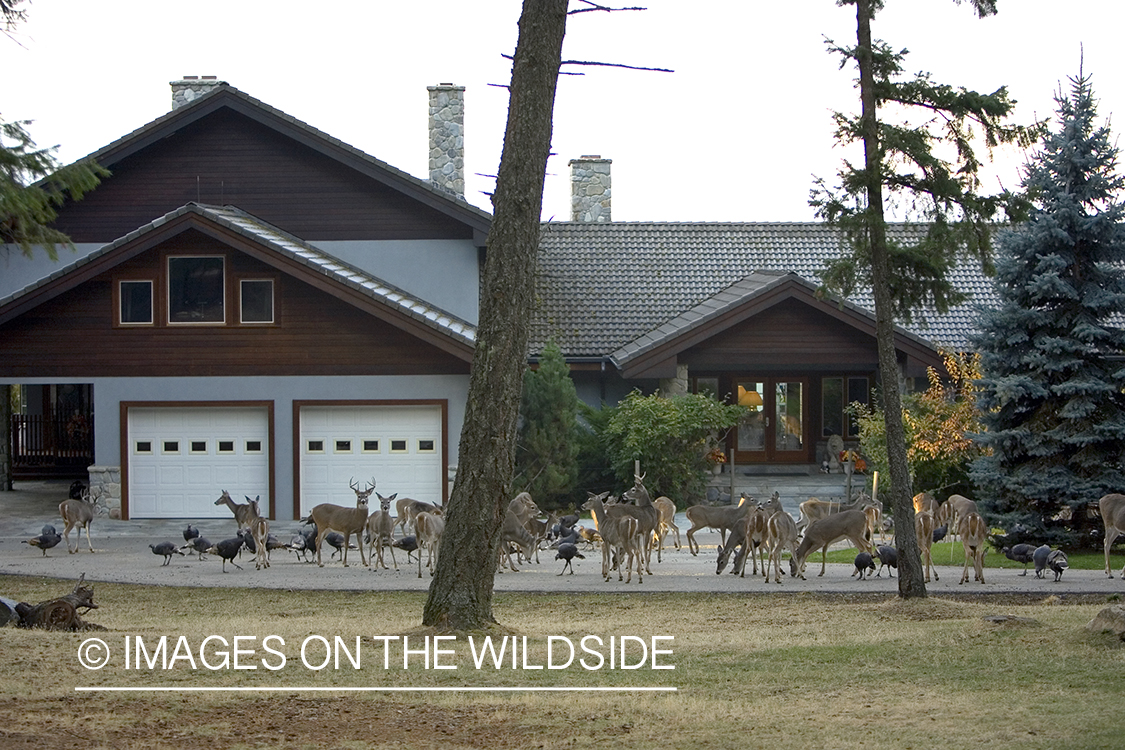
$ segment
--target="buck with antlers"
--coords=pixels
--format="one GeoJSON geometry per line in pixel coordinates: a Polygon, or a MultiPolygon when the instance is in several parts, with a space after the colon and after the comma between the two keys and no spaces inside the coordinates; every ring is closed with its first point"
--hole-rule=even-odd
{"type": "Polygon", "coordinates": [[[841,539],[847,538],[862,552],[873,553],[873,548],[867,536],[867,518],[861,510],[847,510],[810,523],[805,530],[804,538],[790,560],[791,574],[805,579],[804,572],[806,560],[810,553],[816,549],[822,549],[822,569],[819,575],[823,577],[826,567],[826,555],[828,547],[833,543],[841,539]]]}
{"type": "Polygon", "coordinates": [[[253,501],[246,495],[247,504],[236,504],[231,497],[227,490],[223,489],[221,495],[214,503],[216,506],[225,504],[230,508],[234,515],[238,529],[249,528],[252,520],[258,514],[250,508],[253,501]]]}
{"type": "Polygon", "coordinates": [[[58,507],[65,525],[63,537],[67,545],[68,553],[76,553],[80,545],[81,533],[85,528],[89,551],[94,553],[90,536],[90,524],[97,512],[97,504],[101,497],[100,491],[92,495],[88,491],[84,491],[81,498],[64,500],[58,507]],[[69,547],[69,533],[72,528],[77,528],[76,542],[73,550],[69,547]]]}
{"type": "Polygon", "coordinates": [[[960,519],[957,530],[961,538],[965,554],[965,562],[960,584],[965,583],[968,579],[968,565],[971,557],[975,573],[975,579],[984,585],[983,560],[986,552],[985,545],[988,527],[983,518],[977,512],[969,512],[960,519]]]}
{"type": "MultiPolygon", "coordinates": [[[[1099,501],[1098,506],[1103,520],[1105,531],[1104,549],[1105,557],[1105,571],[1107,576],[1112,578],[1113,576],[1110,564],[1110,553],[1113,543],[1120,534],[1125,533],[1125,495],[1114,493],[1103,496],[1099,501]]],[[[1125,566],[1123,566],[1121,576],[1125,580],[1125,566]]]]}
{"type": "Polygon", "coordinates": [[[362,536],[368,520],[368,502],[370,494],[374,491],[376,484],[373,477],[370,487],[360,490],[354,481],[349,483],[350,488],[355,492],[357,500],[355,508],[348,508],[328,503],[317,505],[303,523],[314,523],[317,529],[316,550],[318,566],[323,567],[322,556],[322,542],[327,534],[334,530],[344,535],[343,566],[347,568],[347,553],[352,533],[356,535],[363,565],[369,567],[369,562],[365,556],[362,536]]]}

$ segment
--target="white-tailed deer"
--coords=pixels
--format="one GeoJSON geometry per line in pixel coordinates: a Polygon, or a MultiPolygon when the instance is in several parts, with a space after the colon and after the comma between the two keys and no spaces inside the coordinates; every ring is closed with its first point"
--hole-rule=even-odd
{"type": "Polygon", "coordinates": [[[432,576],[436,566],[441,539],[444,531],[445,522],[443,516],[427,511],[414,515],[414,527],[416,540],[418,547],[418,577],[421,578],[421,553],[423,548],[428,549],[427,566],[432,576]]]}
{"type": "Polygon", "coordinates": [[[249,503],[252,510],[253,516],[250,520],[249,528],[255,545],[255,570],[270,567],[268,554],[269,524],[268,520],[260,515],[259,502],[257,498],[249,503]]]}
{"type": "Polygon", "coordinates": [[[410,498],[401,498],[396,501],[396,528],[401,528],[405,536],[408,526],[412,528],[414,517],[421,512],[429,512],[438,515],[442,515],[444,510],[439,506],[410,498]]]}
{"type": "Polygon", "coordinates": [[[525,523],[510,506],[506,513],[501,527],[500,542],[500,560],[502,568],[505,560],[508,567],[514,572],[520,571],[511,558],[511,545],[515,544],[520,548],[522,556],[530,562],[533,548],[537,548],[536,539],[525,523]]]}
{"type": "Polygon", "coordinates": [[[333,504],[325,503],[315,506],[304,524],[313,523],[317,526],[316,551],[318,566],[323,567],[322,556],[322,545],[324,538],[329,532],[334,530],[344,535],[343,566],[347,568],[347,553],[352,533],[356,536],[363,566],[370,566],[364,552],[363,535],[368,518],[368,500],[375,487],[374,477],[370,486],[361,491],[355,481],[348,484],[355,493],[357,501],[356,508],[347,508],[333,504]]]}
{"type": "Polygon", "coordinates": [[[965,561],[960,584],[965,583],[968,579],[968,569],[970,558],[972,559],[975,575],[975,580],[985,584],[983,569],[983,559],[986,552],[985,545],[988,529],[987,525],[982,517],[978,513],[970,511],[960,519],[957,530],[962,542],[965,553],[965,561]]]}
{"type": "Polygon", "coordinates": [[[940,580],[937,571],[932,562],[932,554],[933,534],[935,526],[935,521],[933,513],[929,511],[918,511],[915,516],[915,527],[917,539],[925,572],[925,582],[930,583],[931,568],[935,582],[940,580]]]}
{"type": "Polygon", "coordinates": [[[663,550],[664,540],[670,530],[675,533],[674,542],[676,550],[681,548],[680,532],[678,527],[674,522],[674,518],[676,511],[676,507],[673,501],[669,498],[665,496],[662,496],[652,501],[657,508],[659,515],[659,521],[658,538],[659,548],[663,550]]]}
{"type": "Polygon", "coordinates": [[[67,545],[68,553],[76,553],[80,545],[82,530],[85,529],[90,552],[94,553],[90,536],[90,524],[97,512],[97,504],[101,497],[100,492],[92,495],[87,491],[83,491],[81,499],[67,499],[60,503],[59,511],[65,524],[63,537],[67,545]],[[72,528],[78,528],[74,550],[69,547],[69,533],[72,528]]]}
{"type": "Polygon", "coordinates": [[[637,519],[628,515],[608,517],[603,501],[610,493],[606,492],[599,495],[591,494],[582,507],[592,512],[599,532],[602,538],[602,574],[605,581],[609,581],[612,568],[612,561],[615,551],[618,556],[619,581],[631,582],[631,576],[633,560],[638,559],[638,578],[641,583],[642,567],[637,553],[639,526],[637,519]],[[619,568],[624,561],[628,577],[623,576],[619,568]]]}
{"type": "Polygon", "coordinates": [[[939,525],[946,525],[952,534],[959,534],[960,521],[970,513],[978,513],[976,502],[959,494],[949,496],[946,502],[941,504],[935,516],[935,522],[939,525]]]}
{"type": "Polygon", "coordinates": [[[214,503],[216,506],[225,504],[230,508],[234,515],[238,529],[249,528],[252,519],[256,514],[251,508],[251,499],[246,495],[247,504],[236,504],[231,497],[227,490],[223,489],[220,497],[214,503]]]}
{"type": "Polygon", "coordinates": [[[862,511],[873,504],[871,498],[865,494],[861,494],[850,503],[846,504],[836,501],[823,501],[818,498],[812,497],[799,505],[799,517],[796,523],[799,533],[803,531],[809,524],[838,513],[849,511],[862,511]]]}
{"type": "Polygon", "coordinates": [[[697,505],[688,508],[685,514],[692,527],[685,533],[691,555],[697,555],[700,547],[694,538],[694,532],[700,529],[708,528],[720,531],[721,535],[721,544],[726,545],[726,534],[733,530],[734,526],[744,520],[746,516],[755,506],[751,498],[744,495],[737,506],[715,506],[697,505]]]}
{"type": "Polygon", "coordinates": [[[367,521],[366,530],[370,545],[368,558],[377,569],[380,564],[386,570],[384,554],[384,545],[389,546],[395,570],[398,570],[392,544],[395,525],[395,519],[391,516],[390,507],[397,494],[385,497],[376,493],[381,509],[371,513],[367,521]]]}
{"type": "MultiPolygon", "coordinates": [[[[772,514],[768,521],[770,556],[770,562],[774,567],[776,583],[781,583],[780,562],[782,549],[788,548],[792,559],[796,554],[798,533],[795,522],[789,513],[783,510],[772,514]]],[[[769,577],[767,569],[766,579],[768,583],[769,577]]]]}
{"type": "MultiPolygon", "coordinates": [[[[642,537],[639,551],[642,557],[646,573],[652,575],[650,563],[652,550],[655,545],[654,539],[659,526],[659,512],[653,504],[650,496],[643,484],[644,475],[635,475],[635,485],[623,494],[623,500],[632,501],[633,505],[619,503],[607,509],[608,515],[627,514],[636,519],[638,523],[638,530],[642,537]]],[[[661,559],[661,550],[657,547],[658,563],[661,559]]]]}
{"type": "Polygon", "coordinates": [[[804,579],[804,569],[807,558],[814,549],[822,549],[822,569],[819,575],[823,576],[825,572],[827,548],[836,541],[847,537],[859,551],[870,553],[874,551],[869,539],[866,538],[867,526],[865,514],[859,510],[847,510],[810,523],[805,530],[804,537],[790,561],[791,573],[804,579]]]}
{"type": "MultiPolygon", "coordinates": [[[[1120,534],[1125,533],[1125,495],[1114,493],[1103,496],[1099,501],[1098,507],[1103,520],[1105,531],[1104,549],[1105,555],[1105,571],[1107,576],[1112,578],[1113,576],[1110,564],[1110,553],[1113,543],[1120,534]]],[[[1125,580],[1125,565],[1123,565],[1121,576],[1125,580]]]]}
{"type": "Polygon", "coordinates": [[[917,493],[913,498],[913,503],[916,513],[921,512],[930,512],[936,518],[938,509],[940,506],[935,497],[929,492],[924,492],[917,493]]]}

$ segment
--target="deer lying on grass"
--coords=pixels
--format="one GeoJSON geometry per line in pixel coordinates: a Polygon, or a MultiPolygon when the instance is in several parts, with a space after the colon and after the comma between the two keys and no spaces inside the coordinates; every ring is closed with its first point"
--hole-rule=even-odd
{"type": "Polygon", "coordinates": [[[946,502],[940,505],[935,516],[936,525],[946,525],[953,534],[959,534],[960,521],[970,513],[978,513],[977,504],[968,498],[958,494],[950,495],[946,502]]]}
{"type": "Polygon", "coordinates": [[[355,492],[357,501],[355,508],[347,508],[329,503],[323,503],[313,508],[311,513],[302,523],[314,523],[318,529],[315,546],[318,566],[323,568],[322,555],[322,544],[325,537],[329,532],[334,530],[344,535],[344,542],[342,559],[344,567],[348,567],[347,554],[352,533],[356,536],[363,566],[370,567],[364,551],[363,535],[368,519],[368,503],[370,495],[376,487],[374,477],[370,486],[360,490],[357,483],[351,481],[348,486],[355,492]]]}
{"type": "Polygon", "coordinates": [[[92,495],[87,491],[83,491],[81,499],[66,499],[58,505],[59,511],[65,524],[63,537],[67,545],[68,553],[76,553],[80,545],[82,529],[85,529],[90,552],[94,553],[90,536],[90,524],[97,512],[97,505],[101,497],[100,491],[92,495]],[[69,533],[72,528],[77,528],[76,539],[74,550],[69,547],[69,533]]]}
{"type": "Polygon", "coordinates": [[[985,543],[988,527],[983,518],[977,512],[969,512],[961,518],[956,532],[960,535],[965,553],[965,562],[960,584],[965,583],[968,579],[968,569],[970,557],[972,559],[975,573],[975,580],[985,584],[983,569],[983,560],[986,552],[985,543]]]}
{"type": "Polygon", "coordinates": [[[268,520],[260,515],[259,501],[256,499],[249,502],[253,515],[248,525],[255,545],[255,570],[270,567],[268,554],[269,524],[268,520]]]}
{"type": "Polygon", "coordinates": [[[368,560],[373,563],[376,569],[381,565],[384,570],[388,569],[385,564],[384,551],[384,545],[389,547],[395,570],[398,570],[392,544],[395,525],[395,519],[391,516],[390,507],[397,494],[385,497],[376,493],[381,509],[371,513],[366,523],[366,532],[370,546],[368,554],[368,560]]]}
{"type": "Polygon", "coordinates": [[[934,581],[940,580],[937,571],[932,562],[932,554],[933,534],[935,526],[935,521],[933,513],[926,511],[920,511],[915,514],[915,527],[917,539],[925,572],[925,582],[929,583],[932,568],[934,581]]]}
{"type": "Polygon", "coordinates": [[[824,576],[826,565],[826,554],[829,546],[840,539],[847,538],[862,552],[872,553],[874,550],[867,536],[866,514],[859,510],[847,510],[810,523],[806,529],[803,539],[790,560],[791,575],[798,576],[804,580],[804,570],[806,561],[810,553],[816,549],[822,549],[822,569],[819,575],[824,576]]]}
{"type": "Polygon", "coordinates": [[[735,525],[744,521],[745,517],[755,506],[752,498],[742,495],[738,506],[715,506],[697,505],[688,508],[685,514],[692,527],[685,533],[691,555],[697,555],[700,547],[693,537],[696,530],[707,528],[718,530],[721,534],[721,544],[726,545],[726,534],[734,529],[735,525]]]}
{"type": "Polygon", "coordinates": [[[800,514],[796,523],[799,533],[806,529],[809,524],[828,517],[831,515],[849,511],[862,511],[872,505],[872,499],[865,494],[861,494],[850,503],[846,504],[836,501],[825,501],[812,497],[799,505],[800,514]]]}
{"type": "Polygon", "coordinates": [[[659,513],[659,527],[657,532],[659,548],[662,550],[664,545],[664,540],[670,530],[675,533],[674,545],[677,550],[681,548],[680,532],[678,527],[674,522],[674,518],[676,511],[676,507],[673,501],[664,495],[652,501],[659,513]]]}
{"type": "Polygon", "coordinates": [[[414,523],[415,535],[418,547],[418,577],[422,578],[421,567],[421,552],[424,547],[427,551],[427,566],[432,577],[437,563],[438,554],[445,523],[444,519],[440,514],[426,511],[414,515],[414,523]]]}
{"type": "MultiPolygon", "coordinates": [[[[1120,534],[1125,533],[1125,495],[1112,493],[1104,496],[1099,500],[1098,505],[1105,529],[1104,551],[1105,555],[1105,571],[1109,579],[1113,577],[1110,562],[1110,553],[1113,543],[1120,534]]],[[[1125,566],[1123,566],[1121,576],[1125,580],[1125,566]]]]}
{"type": "Polygon", "coordinates": [[[612,560],[615,553],[617,557],[617,567],[619,574],[619,581],[631,582],[632,565],[635,557],[638,561],[638,580],[642,582],[642,564],[637,550],[640,532],[638,520],[630,515],[608,516],[603,501],[610,494],[606,492],[598,495],[591,494],[582,507],[592,512],[602,541],[602,571],[603,579],[608,582],[613,568],[612,560]],[[623,576],[620,566],[624,561],[628,577],[623,576]]]}
{"type": "Polygon", "coordinates": [[[234,514],[238,529],[249,528],[251,520],[257,515],[251,508],[252,501],[246,496],[247,503],[243,504],[236,504],[231,497],[227,490],[223,489],[221,495],[214,503],[216,506],[225,504],[231,509],[234,514]]]}

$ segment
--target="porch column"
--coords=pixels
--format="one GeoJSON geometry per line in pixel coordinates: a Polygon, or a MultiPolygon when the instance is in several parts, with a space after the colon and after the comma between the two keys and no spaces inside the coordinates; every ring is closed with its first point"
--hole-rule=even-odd
{"type": "Polygon", "coordinates": [[[686,364],[677,364],[676,376],[673,378],[662,378],[660,381],[660,392],[663,397],[669,397],[677,395],[684,395],[689,392],[688,367],[686,364]]]}

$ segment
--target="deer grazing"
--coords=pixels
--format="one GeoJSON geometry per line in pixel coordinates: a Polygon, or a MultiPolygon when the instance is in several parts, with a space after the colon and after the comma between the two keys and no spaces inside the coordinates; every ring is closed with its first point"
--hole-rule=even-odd
{"type": "Polygon", "coordinates": [[[370,566],[365,556],[362,536],[368,520],[368,500],[376,485],[373,477],[370,487],[360,490],[357,483],[351,481],[348,486],[355,492],[357,501],[355,508],[346,508],[335,504],[323,503],[313,508],[311,513],[302,523],[314,523],[317,529],[316,552],[318,566],[323,567],[322,556],[322,545],[324,538],[329,532],[334,530],[344,535],[343,566],[347,567],[347,553],[352,533],[356,536],[363,566],[370,566]]]}
{"type": "MultiPolygon", "coordinates": [[[[1125,495],[1112,493],[1104,496],[1100,499],[1098,505],[1105,529],[1104,551],[1105,555],[1105,571],[1109,579],[1113,577],[1110,562],[1110,553],[1113,543],[1120,534],[1125,533],[1125,495]]],[[[1121,576],[1125,580],[1125,566],[1123,566],[1121,576]]]]}
{"type": "Polygon", "coordinates": [[[385,564],[384,551],[384,545],[389,546],[395,570],[398,570],[392,544],[395,525],[395,519],[391,516],[390,507],[397,494],[385,497],[376,493],[381,509],[371,513],[366,524],[366,531],[370,546],[368,554],[369,561],[373,562],[376,569],[381,565],[384,570],[388,569],[385,564]]]}
{"type": "Polygon", "coordinates": [[[94,553],[90,536],[90,524],[97,511],[97,505],[101,495],[98,493],[91,495],[87,490],[80,499],[65,499],[59,506],[59,511],[65,524],[63,537],[67,545],[68,553],[76,553],[80,545],[81,533],[85,529],[90,552],[94,553]],[[69,533],[72,528],[77,528],[76,539],[74,550],[69,547],[69,533]]]}
{"type": "Polygon", "coordinates": [[[805,530],[804,537],[790,561],[791,574],[805,579],[804,572],[805,563],[810,553],[816,549],[822,549],[822,569],[819,575],[823,576],[825,572],[827,548],[835,541],[846,538],[862,552],[872,553],[874,550],[867,536],[867,518],[861,510],[846,510],[812,522],[805,530]]]}
{"type": "Polygon", "coordinates": [[[538,547],[535,535],[528,529],[526,521],[511,507],[518,504],[519,496],[509,506],[501,527],[499,560],[502,568],[506,560],[506,564],[514,573],[519,571],[511,557],[511,545],[516,544],[521,551],[517,558],[521,556],[530,563],[531,559],[532,549],[538,547]]]}
{"type": "Polygon", "coordinates": [[[249,502],[253,515],[248,525],[255,545],[255,570],[270,567],[268,552],[269,530],[269,524],[268,519],[260,515],[259,501],[256,499],[249,502]]]}
{"type": "Polygon", "coordinates": [[[975,580],[985,584],[983,569],[983,560],[986,552],[985,545],[988,529],[987,525],[982,517],[978,513],[970,511],[960,519],[957,530],[962,542],[965,553],[965,561],[960,584],[965,583],[968,579],[968,569],[970,558],[972,559],[975,575],[975,580]]]}
{"type": "Polygon", "coordinates": [[[642,566],[637,553],[640,532],[638,520],[630,515],[608,516],[603,501],[610,494],[606,492],[598,495],[591,494],[582,507],[592,512],[598,531],[602,538],[602,571],[603,579],[608,582],[611,574],[613,555],[617,555],[619,581],[631,582],[632,565],[635,557],[638,559],[638,579],[642,581],[642,566]],[[626,562],[627,579],[622,573],[620,567],[621,562],[626,562]]]}
{"type": "Polygon", "coordinates": [[[436,566],[441,539],[444,531],[445,520],[441,515],[431,512],[425,511],[414,516],[414,523],[415,535],[418,547],[418,577],[421,578],[421,552],[423,548],[427,549],[427,566],[432,576],[436,566]]]}
{"type": "Polygon", "coordinates": [[[697,555],[700,547],[693,537],[696,530],[707,528],[718,530],[721,534],[721,544],[726,545],[726,534],[733,530],[734,526],[743,521],[754,506],[753,499],[744,495],[737,506],[715,506],[697,505],[688,508],[685,514],[692,527],[685,533],[691,555],[697,555]]]}
{"type": "Polygon", "coordinates": [[[252,520],[258,514],[250,508],[253,501],[246,495],[247,504],[236,504],[231,497],[227,490],[223,489],[220,497],[214,503],[216,506],[225,504],[230,508],[234,515],[238,529],[249,528],[252,520]]]}
{"type": "Polygon", "coordinates": [[[932,561],[933,532],[935,527],[935,521],[933,513],[929,511],[920,511],[915,514],[915,527],[918,545],[921,553],[921,557],[925,571],[925,582],[929,583],[932,568],[934,581],[939,581],[938,572],[932,561]]]}

